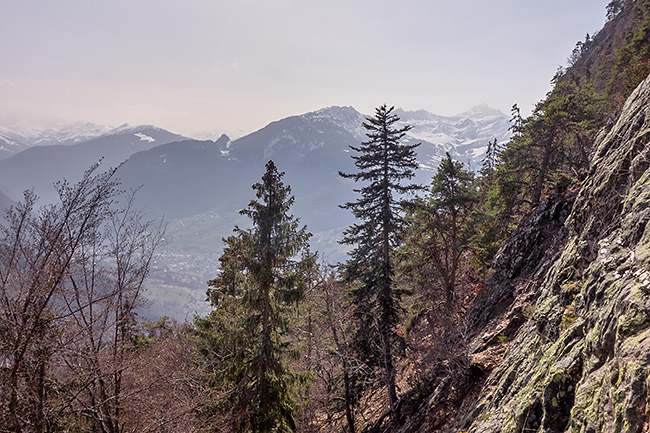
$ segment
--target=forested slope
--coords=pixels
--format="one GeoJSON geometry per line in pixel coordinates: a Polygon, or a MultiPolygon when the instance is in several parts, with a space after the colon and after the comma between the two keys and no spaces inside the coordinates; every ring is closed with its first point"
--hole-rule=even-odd
{"type": "Polygon", "coordinates": [[[281,170],[271,161],[248,197],[249,205],[240,214],[251,222],[225,237],[219,272],[205,285],[212,312],[181,325],[164,317],[153,323],[138,318],[135,309],[164,236],[131,207],[132,197],[119,209],[119,182],[110,173],[94,175],[95,165],[78,185],[59,184],[60,204],[37,210],[31,193],[12,210],[0,238],[0,431],[143,432],[298,432],[345,431],[353,433],[641,432],[650,430],[650,194],[650,0],[613,0],[607,8],[608,22],[601,32],[578,43],[568,62],[552,79],[554,86],[527,119],[513,106],[512,138],[507,144],[491,141],[480,172],[474,173],[447,153],[427,189],[411,183],[418,144],[403,139],[412,126],[401,126],[393,107],[381,106],[364,123],[366,142],[348,145],[356,171],[340,172],[358,199],[341,205],[357,220],[345,231],[343,241],[353,247],[345,264],[328,265],[307,247],[311,229],[293,215],[294,198],[281,170]]]}
{"type": "Polygon", "coordinates": [[[650,264],[648,223],[650,192],[650,78],[648,74],[648,40],[650,1],[610,2],[610,21],[597,36],[577,46],[569,68],[557,74],[554,88],[529,119],[520,119],[520,126],[495,170],[496,181],[491,185],[497,218],[505,216],[508,224],[501,225],[503,239],[492,262],[484,290],[477,295],[464,319],[468,337],[465,352],[459,351],[457,367],[429,376],[419,393],[408,421],[393,431],[408,432],[440,431],[497,432],[641,432],[650,429],[650,415],[648,411],[650,370],[650,264]],[[530,163],[530,180],[513,185],[511,171],[521,162],[530,163]],[[507,187],[519,196],[500,209],[498,203],[507,187]],[[545,172],[541,175],[545,143],[549,144],[545,172]],[[584,151],[590,163],[582,165],[579,156],[584,151]]]}
{"type": "MultiPolygon", "coordinates": [[[[481,344],[496,332],[505,332],[506,341],[492,340],[493,344],[504,344],[506,352],[486,382],[479,398],[470,412],[459,420],[460,425],[476,432],[555,431],[644,431],[648,426],[648,388],[650,320],[649,262],[648,245],[650,234],[647,230],[650,181],[647,158],[650,123],[647,113],[650,102],[650,78],[630,96],[618,122],[600,137],[589,175],[584,182],[563,229],[552,236],[559,244],[570,234],[559,254],[545,259],[550,267],[529,277],[516,268],[518,256],[506,248],[501,253],[508,256],[507,266],[499,271],[514,271],[518,277],[511,281],[513,303],[511,308],[492,322],[488,321],[485,329],[496,329],[492,333],[477,335],[472,347],[483,348],[481,344]],[[519,327],[516,332],[507,331],[517,320],[519,327]]],[[[560,217],[566,204],[560,197],[548,200],[560,217]]],[[[544,218],[525,223],[531,229],[518,232],[525,240],[544,218]]],[[[479,352],[472,354],[475,369],[482,369],[479,352]]],[[[495,283],[491,293],[498,295],[501,288],[495,283]]]]}

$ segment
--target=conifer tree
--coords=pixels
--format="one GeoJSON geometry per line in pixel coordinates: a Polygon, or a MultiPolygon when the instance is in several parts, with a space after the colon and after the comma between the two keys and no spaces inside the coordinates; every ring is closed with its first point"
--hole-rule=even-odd
{"type": "Polygon", "coordinates": [[[221,326],[234,320],[239,322],[230,327],[230,354],[225,354],[226,362],[222,379],[229,382],[232,388],[223,407],[236,412],[235,425],[241,431],[281,433],[295,431],[296,407],[295,394],[301,377],[287,366],[287,361],[292,355],[286,340],[288,309],[303,298],[307,264],[313,262],[306,252],[310,235],[304,226],[299,229],[299,220],[288,212],[294,200],[289,187],[282,182],[283,173],[278,172],[273,162],[269,160],[261,182],[252,185],[257,197],[240,213],[252,219],[252,229],[235,228],[234,234],[225,240],[226,247],[222,256],[220,274],[209,282],[208,296],[216,310],[224,307],[229,317],[216,315],[215,323],[221,326]],[[233,310],[233,299],[239,307],[233,310]]]}
{"type": "Polygon", "coordinates": [[[402,251],[406,258],[404,269],[408,274],[407,278],[418,284],[436,285],[442,292],[441,297],[447,312],[447,316],[451,316],[456,299],[458,278],[465,253],[471,248],[477,233],[477,209],[480,199],[479,194],[474,184],[474,174],[460,162],[454,161],[447,152],[432,180],[430,192],[424,199],[414,200],[408,220],[407,234],[402,251]]]}
{"type": "Polygon", "coordinates": [[[483,159],[481,168],[480,173],[486,185],[490,185],[492,181],[493,175],[498,166],[500,161],[500,157],[499,155],[502,149],[498,142],[496,138],[492,141],[488,142],[486,153],[483,159]]]}
{"type": "Polygon", "coordinates": [[[412,184],[402,185],[403,181],[411,179],[417,166],[415,148],[420,144],[408,145],[400,143],[410,126],[396,128],[399,117],[393,113],[394,107],[383,105],[376,109],[375,116],[363,123],[368,139],[358,147],[350,146],[358,154],[353,156],[358,172],[350,174],[340,173],[342,177],[366,184],[356,191],[361,195],[356,201],[345,203],[342,208],[351,210],[358,221],[346,230],[342,243],[354,246],[348,261],[344,266],[344,277],[355,284],[352,294],[355,310],[354,315],[357,328],[354,345],[359,357],[370,367],[380,368],[384,385],[388,391],[388,400],[392,413],[396,415],[397,394],[395,380],[395,361],[403,353],[405,344],[403,337],[395,331],[399,320],[401,291],[396,288],[394,282],[394,265],[392,257],[400,242],[400,231],[403,225],[402,208],[402,198],[404,194],[413,192],[421,187],[412,184]]]}
{"type": "Polygon", "coordinates": [[[523,120],[520,109],[516,103],[511,107],[511,117],[510,121],[511,125],[507,130],[512,131],[513,136],[521,136],[522,134],[523,120]]]}
{"type": "Polygon", "coordinates": [[[615,17],[623,10],[626,5],[627,1],[625,0],[613,0],[608,3],[606,8],[607,14],[607,21],[611,21],[615,17]]]}

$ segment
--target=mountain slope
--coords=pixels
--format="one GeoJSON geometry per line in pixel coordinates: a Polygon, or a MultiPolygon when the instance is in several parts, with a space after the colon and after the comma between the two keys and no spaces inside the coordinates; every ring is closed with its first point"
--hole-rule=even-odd
{"type": "Polygon", "coordinates": [[[486,282],[487,289],[479,295],[469,315],[470,341],[466,370],[432,379],[429,396],[405,425],[397,430],[403,433],[433,431],[444,426],[452,431],[470,431],[475,433],[518,432],[643,432],[650,427],[650,233],[650,143],[647,138],[650,127],[650,80],[649,76],[628,99],[617,122],[599,135],[588,175],[579,190],[556,191],[540,204],[502,247],[494,262],[494,276],[486,282]],[[441,418],[450,405],[457,409],[454,415],[441,418]]]}
{"type": "Polygon", "coordinates": [[[0,184],[7,193],[14,198],[19,197],[23,190],[33,188],[46,203],[55,200],[55,193],[52,187],[53,183],[64,178],[72,182],[76,181],[90,165],[102,159],[104,167],[118,166],[132,154],[161,144],[184,139],[184,137],[150,126],[143,126],[133,127],[123,126],[95,139],[72,145],[52,145],[31,147],[7,159],[0,161],[0,184]]]}
{"type": "Polygon", "coordinates": [[[218,142],[189,140],[169,143],[132,155],[118,170],[118,175],[125,186],[132,188],[142,187],[138,193],[138,202],[151,216],[158,217],[164,215],[169,219],[191,216],[215,208],[231,207],[231,200],[236,199],[241,188],[237,180],[242,174],[240,165],[235,163],[228,164],[227,150],[226,146],[229,141],[227,137],[223,136],[218,142]]]}
{"type": "Polygon", "coordinates": [[[13,136],[0,134],[0,161],[8,158],[27,148],[18,138],[13,136]]]}
{"type": "MultiPolygon", "coordinates": [[[[307,218],[315,230],[331,228],[333,214],[340,215],[334,219],[339,221],[343,213],[336,206],[353,197],[354,184],[337,176],[339,171],[349,172],[355,170],[349,147],[357,145],[366,138],[362,124],[366,117],[351,107],[330,107],[325,109],[273,122],[260,130],[232,142],[223,137],[212,146],[209,141],[186,141],[157,147],[141,154],[133,155],[120,171],[120,175],[128,186],[144,185],[141,192],[143,205],[154,215],[164,214],[170,218],[185,217],[217,208],[242,208],[250,198],[250,186],[257,181],[269,159],[274,160],[279,169],[286,172],[286,182],[292,186],[296,201],[295,211],[297,215],[311,215],[307,218]],[[312,218],[318,215],[321,221],[312,218]]],[[[459,160],[471,162],[474,169],[478,167],[488,141],[495,138],[502,142],[509,137],[507,117],[501,113],[484,106],[454,117],[437,116],[425,111],[411,112],[399,111],[403,124],[412,124],[413,128],[405,138],[405,142],[421,142],[418,150],[421,166],[418,181],[428,183],[435,167],[447,151],[459,160]]]]}
{"type": "Polygon", "coordinates": [[[230,143],[225,135],[216,142],[184,141],[161,146],[134,155],[117,171],[125,185],[131,187],[142,185],[138,200],[151,216],[165,215],[169,219],[188,217],[213,210],[224,212],[241,210],[253,197],[251,186],[258,181],[268,159],[273,159],[280,170],[286,172],[285,182],[290,185],[296,200],[293,210],[311,230],[320,231],[347,224],[347,213],[338,208],[338,204],[351,197],[353,187],[338,176],[338,170],[349,170],[353,168],[348,146],[358,143],[358,139],[345,129],[329,120],[320,122],[299,115],[271,123],[261,130],[230,143]]]}

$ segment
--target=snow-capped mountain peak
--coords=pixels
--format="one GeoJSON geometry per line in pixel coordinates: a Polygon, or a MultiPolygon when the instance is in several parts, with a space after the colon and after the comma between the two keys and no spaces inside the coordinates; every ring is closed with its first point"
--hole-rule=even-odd
{"type": "Polygon", "coordinates": [[[497,118],[501,118],[505,116],[505,114],[499,110],[495,109],[491,107],[486,104],[481,104],[471,108],[469,111],[460,114],[455,117],[471,117],[476,119],[497,118]]]}
{"type": "Polygon", "coordinates": [[[113,128],[99,125],[87,122],[78,122],[73,124],[58,128],[49,128],[42,131],[28,141],[30,146],[43,146],[59,144],[62,145],[68,145],[75,144],[90,140],[106,134],[113,128]]]}
{"type": "MultiPolygon", "coordinates": [[[[352,107],[346,106],[333,106],[276,121],[249,135],[234,141],[230,157],[240,160],[254,159],[265,160],[269,158],[281,160],[290,160],[294,164],[303,158],[315,161],[321,159],[324,154],[338,154],[342,161],[349,161],[350,146],[355,146],[367,140],[366,131],[363,125],[370,116],[361,113],[352,107]]],[[[489,142],[496,138],[499,143],[505,143],[509,138],[509,121],[506,115],[486,105],[479,105],[464,113],[453,116],[440,116],[424,110],[412,111],[397,109],[393,112],[401,118],[397,127],[407,125],[412,126],[403,140],[411,144],[421,143],[417,150],[420,165],[423,169],[419,175],[424,183],[428,181],[447,151],[454,158],[465,163],[473,170],[479,169],[489,142]]]]}
{"type": "Polygon", "coordinates": [[[436,169],[445,152],[449,152],[452,157],[466,164],[473,170],[478,169],[485,154],[488,142],[496,138],[499,143],[505,143],[510,139],[509,118],[505,114],[484,104],[473,107],[469,111],[452,116],[442,116],[433,114],[424,110],[412,111],[396,110],[396,114],[400,117],[400,123],[409,125],[413,128],[408,132],[406,138],[415,142],[429,143],[418,148],[418,158],[424,170],[430,172],[436,169]]]}
{"type": "Polygon", "coordinates": [[[366,117],[351,106],[331,106],[319,110],[303,114],[301,117],[309,121],[318,122],[329,122],[336,125],[353,134],[357,138],[362,140],[365,136],[365,130],[362,125],[366,117]]]}

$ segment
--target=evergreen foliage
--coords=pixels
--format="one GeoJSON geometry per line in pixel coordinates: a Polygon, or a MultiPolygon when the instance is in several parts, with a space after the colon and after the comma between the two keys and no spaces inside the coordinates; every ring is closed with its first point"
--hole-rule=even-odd
{"type": "Polygon", "coordinates": [[[223,395],[218,404],[219,409],[232,411],[234,424],[239,431],[266,432],[294,432],[297,407],[295,398],[303,377],[287,367],[287,361],[298,356],[287,345],[288,309],[303,298],[307,265],[313,263],[307,250],[310,235],[304,226],[299,229],[299,220],[288,213],[294,200],[290,193],[290,188],[282,183],[283,173],[278,172],[273,162],[269,161],[261,182],[253,185],[257,197],[241,213],[251,219],[253,227],[249,229],[234,228],[234,235],[224,240],[226,244],[222,257],[220,274],[209,282],[208,298],[216,309],[207,319],[197,321],[197,335],[208,338],[203,350],[211,350],[218,360],[213,381],[222,385],[223,395]]]}
{"type": "Polygon", "coordinates": [[[363,123],[368,139],[358,147],[350,147],[358,154],[353,156],[358,172],[351,174],[340,173],[341,176],[366,183],[361,189],[354,190],[361,195],[356,201],[344,204],[342,208],[351,210],[358,221],[346,230],[342,243],[354,246],[348,262],[343,266],[345,279],[356,284],[351,294],[355,309],[354,314],[357,327],[354,345],[360,359],[370,366],[381,368],[383,385],[387,386],[390,407],[394,412],[397,399],[395,380],[395,360],[404,353],[405,339],[395,331],[399,322],[401,291],[395,288],[393,254],[400,244],[400,232],[404,223],[402,213],[402,195],[419,190],[419,186],[411,184],[403,185],[402,182],[412,178],[417,167],[415,149],[418,145],[406,145],[399,142],[411,127],[394,127],[400,118],[393,113],[393,109],[383,105],[376,109],[375,116],[363,123]]]}
{"type": "Polygon", "coordinates": [[[457,283],[464,256],[475,244],[478,226],[478,209],[480,198],[474,182],[474,174],[459,162],[452,160],[447,152],[432,180],[430,192],[425,198],[415,200],[410,207],[406,236],[402,250],[404,263],[401,269],[405,279],[435,295],[434,303],[442,303],[446,309],[446,314],[451,314],[456,300],[457,283]]]}
{"type": "Polygon", "coordinates": [[[502,150],[502,146],[498,142],[496,138],[492,141],[488,142],[486,153],[482,161],[482,165],[480,171],[481,176],[485,181],[487,186],[492,183],[493,174],[500,163],[500,154],[502,150]]]}
{"type": "Polygon", "coordinates": [[[613,19],[615,17],[622,11],[624,6],[625,6],[626,0],[611,0],[609,4],[608,4],[606,8],[606,12],[607,20],[609,21],[613,19]]]}
{"type": "Polygon", "coordinates": [[[493,172],[490,168],[482,174],[482,190],[487,212],[493,225],[489,230],[495,246],[512,231],[523,214],[537,205],[548,191],[565,187],[583,178],[588,167],[591,145],[595,136],[608,120],[613,121],[624,100],[650,71],[650,1],[613,1],[606,7],[609,22],[601,32],[577,43],[569,59],[569,69],[561,68],[552,81],[554,88],[536,106],[531,116],[522,120],[517,106],[513,106],[512,139],[499,154],[500,160],[493,172]],[[618,32],[616,39],[609,33],[613,30],[618,32]],[[611,38],[606,45],[602,38],[611,38]]]}
{"type": "Polygon", "coordinates": [[[632,27],[624,37],[626,44],[616,51],[615,63],[612,69],[611,77],[607,85],[608,97],[613,100],[618,109],[639,83],[645,79],[650,72],[650,1],[621,1],[622,5],[617,8],[619,16],[624,9],[630,10],[636,25],[632,27]]]}
{"type": "Polygon", "coordinates": [[[486,208],[493,226],[487,230],[495,243],[504,238],[514,229],[521,215],[537,205],[547,191],[566,185],[583,177],[589,165],[589,154],[593,137],[605,121],[605,100],[588,84],[580,84],[576,81],[560,80],[546,98],[537,104],[532,115],[522,120],[515,105],[513,109],[512,138],[498,153],[499,159],[493,170],[491,165],[481,173],[483,182],[487,186],[483,191],[486,208]]]}

